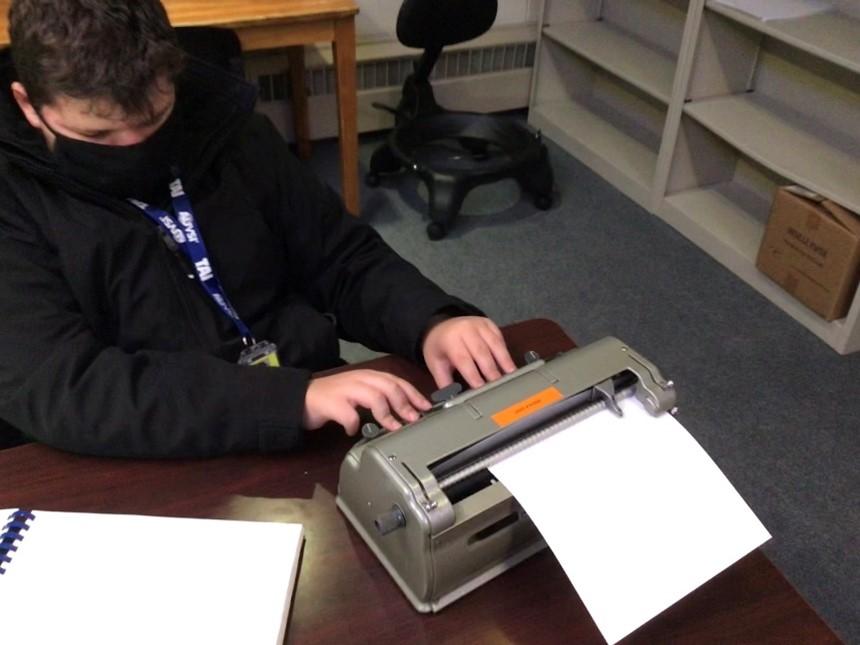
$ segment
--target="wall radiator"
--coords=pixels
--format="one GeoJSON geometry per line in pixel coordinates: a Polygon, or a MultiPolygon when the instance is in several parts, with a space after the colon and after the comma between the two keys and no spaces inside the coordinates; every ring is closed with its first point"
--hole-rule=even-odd
{"type": "MultiPolygon", "coordinates": [[[[437,101],[448,109],[488,112],[527,108],[535,50],[534,40],[465,48],[458,48],[443,52],[431,76],[437,101]]],[[[359,61],[357,66],[359,132],[387,129],[393,125],[393,116],[372,106],[373,101],[395,106],[398,102],[403,81],[412,71],[413,63],[421,53],[406,53],[401,50],[397,55],[359,61]]],[[[287,138],[292,139],[292,120],[290,112],[290,88],[285,55],[274,53],[265,55],[251,55],[246,60],[246,76],[259,85],[258,111],[268,115],[287,138]]],[[[337,136],[336,87],[334,70],[330,62],[330,54],[314,55],[312,49],[307,55],[305,80],[309,102],[311,137],[315,139],[337,136]]]]}

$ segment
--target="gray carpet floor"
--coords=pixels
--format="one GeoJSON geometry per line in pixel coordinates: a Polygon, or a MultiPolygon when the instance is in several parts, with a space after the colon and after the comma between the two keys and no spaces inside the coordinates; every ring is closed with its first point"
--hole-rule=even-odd
{"type": "MultiPolygon", "coordinates": [[[[625,340],[658,365],[678,386],[679,419],[713,458],[774,536],[763,550],[820,615],[848,643],[860,643],[860,353],[842,357],[657,218],[642,209],[557,146],[549,145],[558,190],[553,208],[542,213],[521,197],[513,181],[474,190],[464,207],[465,213],[446,239],[432,243],[427,237],[423,188],[407,177],[385,182],[379,189],[362,188],[362,216],[399,252],[446,289],[478,305],[500,324],[542,316],[556,321],[581,345],[611,334],[625,340]]],[[[316,145],[312,165],[332,186],[339,186],[337,147],[333,141],[316,145]]],[[[361,155],[363,173],[379,135],[362,138],[361,155]]],[[[360,347],[344,346],[345,358],[356,361],[369,355],[360,347]]]]}

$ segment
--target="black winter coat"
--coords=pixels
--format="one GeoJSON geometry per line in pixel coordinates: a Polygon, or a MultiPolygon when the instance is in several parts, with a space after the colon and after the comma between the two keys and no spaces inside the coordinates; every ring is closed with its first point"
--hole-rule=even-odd
{"type": "Polygon", "coordinates": [[[439,311],[478,313],[474,308],[444,293],[392,250],[373,230],[345,213],[339,198],[296,161],[271,123],[253,112],[253,90],[246,84],[195,62],[178,82],[178,103],[185,128],[181,173],[215,269],[233,305],[257,337],[277,344],[282,368],[245,367],[235,364],[242,345],[233,326],[189,275],[184,255],[169,248],[159,230],[133,205],[92,192],[59,174],[39,132],[27,124],[8,91],[11,78],[6,60],[0,78],[7,89],[0,101],[0,417],[33,439],[73,452],[125,456],[201,456],[237,452],[286,450],[300,443],[304,399],[310,372],[338,364],[338,336],[420,360],[420,342],[429,319],[439,311]]]}

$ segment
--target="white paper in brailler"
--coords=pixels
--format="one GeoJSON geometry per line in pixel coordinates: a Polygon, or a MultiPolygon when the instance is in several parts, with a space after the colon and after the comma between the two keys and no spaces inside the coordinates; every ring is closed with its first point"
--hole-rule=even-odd
{"type": "Polygon", "coordinates": [[[566,573],[606,641],[613,644],[766,541],[771,536],[716,465],[680,423],[668,413],[652,418],[633,397],[622,400],[623,419],[606,410],[554,435],[490,468],[493,474],[506,486],[533,520],[566,573]]]}

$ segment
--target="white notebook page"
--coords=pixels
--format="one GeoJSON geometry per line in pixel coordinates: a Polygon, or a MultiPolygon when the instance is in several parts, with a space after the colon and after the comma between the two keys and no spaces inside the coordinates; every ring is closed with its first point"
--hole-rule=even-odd
{"type": "MultiPolygon", "coordinates": [[[[48,512],[35,510],[33,519],[0,577],[0,641],[19,644],[74,643],[186,644],[190,643],[273,644],[282,643],[302,541],[302,526],[297,524],[102,514],[48,512]]],[[[0,527],[4,526],[12,509],[0,510],[0,527]]]]}

